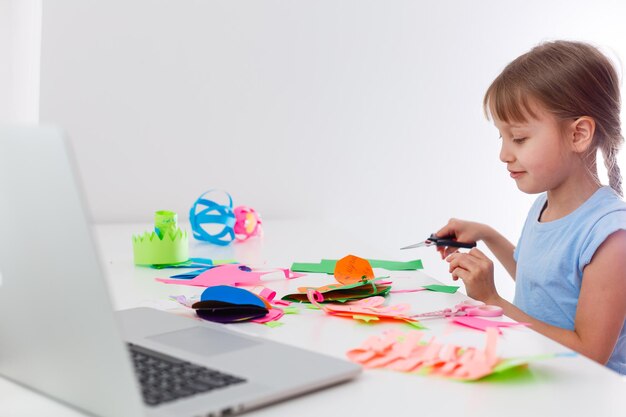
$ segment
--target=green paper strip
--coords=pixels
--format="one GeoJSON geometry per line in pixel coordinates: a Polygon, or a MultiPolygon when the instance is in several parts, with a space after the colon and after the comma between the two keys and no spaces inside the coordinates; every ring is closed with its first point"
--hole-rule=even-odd
{"type": "Polygon", "coordinates": [[[334,274],[334,263],[331,267],[322,263],[292,263],[291,270],[295,272],[304,272],[321,273],[334,274]]]}
{"type": "Polygon", "coordinates": [[[431,285],[423,286],[423,288],[430,291],[446,293],[453,294],[459,289],[459,286],[453,286],[441,285],[433,284],[435,285],[431,285]]]}
{"type": "Polygon", "coordinates": [[[403,262],[399,261],[377,260],[368,260],[373,268],[382,268],[391,271],[413,270],[423,269],[423,265],[421,260],[419,259],[416,260],[403,262]]]}
{"type": "Polygon", "coordinates": [[[215,265],[219,265],[232,264],[238,263],[238,261],[234,259],[225,259],[223,260],[213,260],[213,264],[215,265]]]}
{"type": "MultiPolygon", "coordinates": [[[[391,271],[398,271],[423,269],[423,264],[421,260],[405,261],[407,262],[382,260],[368,259],[368,261],[373,268],[382,268],[391,271]]],[[[323,259],[318,263],[300,263],[294,262],[291,267],[291,270],[297,272],[303,272],[322,273],[333,274],[337,260],[323,259]]]]}
{"type": "Polygon", "coordinates": [[[297,314],[299,313],[299,309],[297,307],[293,306],[287,306],[289,307],[284,307],[283,310],[284,314],[297,314]]]}
{"type": "Polygon", "coordinates": [[[283,323],[278,321],[271,321],[264,323],[267,326],[273,328],[279,327],[283,325],[283,323]]]}

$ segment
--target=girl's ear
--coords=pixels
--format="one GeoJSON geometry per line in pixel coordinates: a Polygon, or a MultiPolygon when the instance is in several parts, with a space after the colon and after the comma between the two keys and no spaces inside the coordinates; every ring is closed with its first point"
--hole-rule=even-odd
{"type": "Polygon", "coordinates": [[[592,143],[595,130],[595,120],[588,116],[582,116],[574,121],[570,126],[570,137],[573,150],[578,153],[583,153],[588,150],[592,143]]]}

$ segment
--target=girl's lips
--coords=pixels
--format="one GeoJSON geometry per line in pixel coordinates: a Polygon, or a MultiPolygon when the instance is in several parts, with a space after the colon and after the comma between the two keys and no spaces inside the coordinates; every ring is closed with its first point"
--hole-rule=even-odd
{"type": "Polygon", "coordinates": [[[522,176],[525,172],[523,171],[509,171],[510,173],[511,178],[516,179],[522,176]]]}

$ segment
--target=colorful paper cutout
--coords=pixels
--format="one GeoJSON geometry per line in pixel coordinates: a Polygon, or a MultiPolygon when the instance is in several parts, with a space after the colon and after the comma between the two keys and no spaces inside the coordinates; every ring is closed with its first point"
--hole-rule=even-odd
{"type": "Polygon", "coordinates": [[[158,211],[155,215],[155,219],[158,223],[159,228],[155,224],[155,230],[150,232],[147,231],[140,235],[136,235],[132,236],[134,259],[135,265],[148,265],[175,264],[187,261],[189,257],[188,252],[188,239],[187,232],[181,229],[176,226],[176,214],[168,211],[158,211]]]}
{"type": "Polygon", "coordinates": [[[240,206],[233,209],[233,200],[229,193],[219,190],[209,190],[201,195],[192,206],[189,213],[189,218],[194,238],[203,241],[222,246],[230,244],[234,240],[244,240],[261,233],[261,219],[259,214],[251,208],[244,206],[240,206]],[[220,198],[225,201],[220,204],[207,196],[214,198],[220,198]]]}
{"type": "Polygon", "coordinates": [[[246,321],[263,318],[267,316],[270,311],[267,307],[267,303],[255,294],[242,288],[238,288],[225,285],[208,287],[201,295],[200,301],[193,303],[191,307],[195,310],[197,315],[206,320],[222,323],[230,323],[246,321]]]}
{"type": "MultiPolygon", "coordinates": [[[[367,260],[372,268],[379,268],[391,271],[412,270],[423,269],[423,265],[421,260],[416,260],[404,262],[383,260],[367,259],[367,260]]],[[[302,272],[334,274],[336,264],[337,260],[322,259],[319,263],[293,263],[291,267],[292,271],[302,272]]]]}
{"type": "Polygon", "coordinates": [[[334,272],[335,279],[339,282],[345,285],[351,284],[363,281],[368,281],[374,278],[374,272],[369,262],[365,259],[352,255],[347,255],[347,256],[337,261],[335,265],[334,272]]]}
{"type": "Polygon", "coordinates": [[[177,226],[177,215],[175,212],[163,210],[155,212],[154,222],[155,226],[155,231],[161,240],[165,234],[172,234],[176,232],[177,226]]]}
{"type": "Polygon", "coordinates": [[[495,373],[501,372],[513,366],[527,365],[522,361],[508,363],[496,355],[496,347],[498,334],[496,328],[488,328],[485,348],[481,349],[438,343],[434,337],[427,342],[422,342],[423,333],[419,331],[413,331],[406,333],[393,330],[385,332],[380,336],[373,336],[369,338],[359,347],[347,352],[348,358],[353,361],[362,365],[366,368],[386,368],[403,372],[417,372],[421,374],[458,380],[473,381],[495,373]]]}
{"type": "Polygon", "coordinates": [[[368,322],[382,319],[401,320],[407,322],[412,322],[413,327],[423,328],[417,319],[406,314],[411,310],[409,304],[400,304],[388,306],[384,305],[385,299],[381,296],[375,296],[347,302],[343,304],[320,304],[323,300],[323,294],[310,289],[307,295],[310,303],[315,305],[328,314],[347,317],[368,322]]]}
{"type": "Polygon", "coordinates": [[[224,323],[231,323],[247,321],[251,321],[263,324],[280,319],[285,314],[293,314],[298,312],[292,310],[288,311],[289,308],[294,309],[296,307],[287,307],[284,311],[280,309],[272,307],[270,301],[261,296],[247,290],[239,288],[227,286],[216,286],[207,288],[203,293],[201,297],[195,296],[188,298],[182,295],[168,297],[172,300],[177,302],[186,307],[194,309],[199,317],[212,321],[224,323]],[[262,314],[264,308],[266,313],[262,314]]]}
{"type": "Polygon", "coordinates": [[[234,209],[234,213],[236,220],[234,227],[234,232],[237,239],[243,241],[251,237],[256,236],[261,234],[261,226],[262,222],[259,214],[252,208],[245,206],[239,206],[234,209]]]}
{"type": "Polygon", "coordinates": [[[389,285],[382,285],[375,282],[383,278],[378,278],[373,280],[346,285],[337,284],[333,284],[321,287],[302,287],[298,288],[299,293],[288,294],[282,297],[282,300],[309,303],[307,293],[310,289],[316,291],[323,295],[323,302],[330,302],[335,301],[342,302],[364,298],[379,295],[383,296],[388,294],[391,288],[389,285]]]}
{"type": "Polygon", "coordinates": [[[191,279],[186,279],[156,278],[157,281],[169,284],[174,284],[205,287],[209,287],[219,285],[229,285],[233,286],[244,285],[254,285],[260,283],[262,276],[272,272],[282,271],[286,278],[296,278],[303,274],[294,274],[288,269],[277,269],[261,271],[255,271],[245,265],[237,264],[227,264],[214,267],[203,272],[191,279]]]}

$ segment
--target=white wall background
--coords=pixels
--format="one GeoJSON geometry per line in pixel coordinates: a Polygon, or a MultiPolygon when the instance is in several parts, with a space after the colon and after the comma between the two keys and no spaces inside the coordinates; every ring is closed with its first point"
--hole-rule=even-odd
{"type": "MultiPolygon", "coordinates": [[[[589,41],[626,60],[626,7],[621,1],[484,1],[334,0],[298,1],[261,0],[57,0],[43,2],[40,121],[64,125],[72,138],[95,221],[150,221],[154,209],[174,209],[183,218],[198,195],[211,188],[228,189],[237,203],[253,206],[267,218],[327,219],[389,251],[367,256],[421,257],[423,253],[398,254],[396,247],[421,239],[444,224],[450,216],[488,222],[515,242],[532,198],[518,191],[498,158],[498,132],[483,118],[481,103],[485,88],[507,63],[540,41],[562,38],[589,41]]],[[[442,279],[447,269],[439,263],[426,266],[442,279]]],[[[500,284],[504,296],[512,295],[511,284],[500,284]]]]}
{"type": "Polygon", "coordinates": [[[39,68],[41,24],[41,0],[0,0],[0,123],[36,123],[38,119],[39,103],[39,68]]]}

